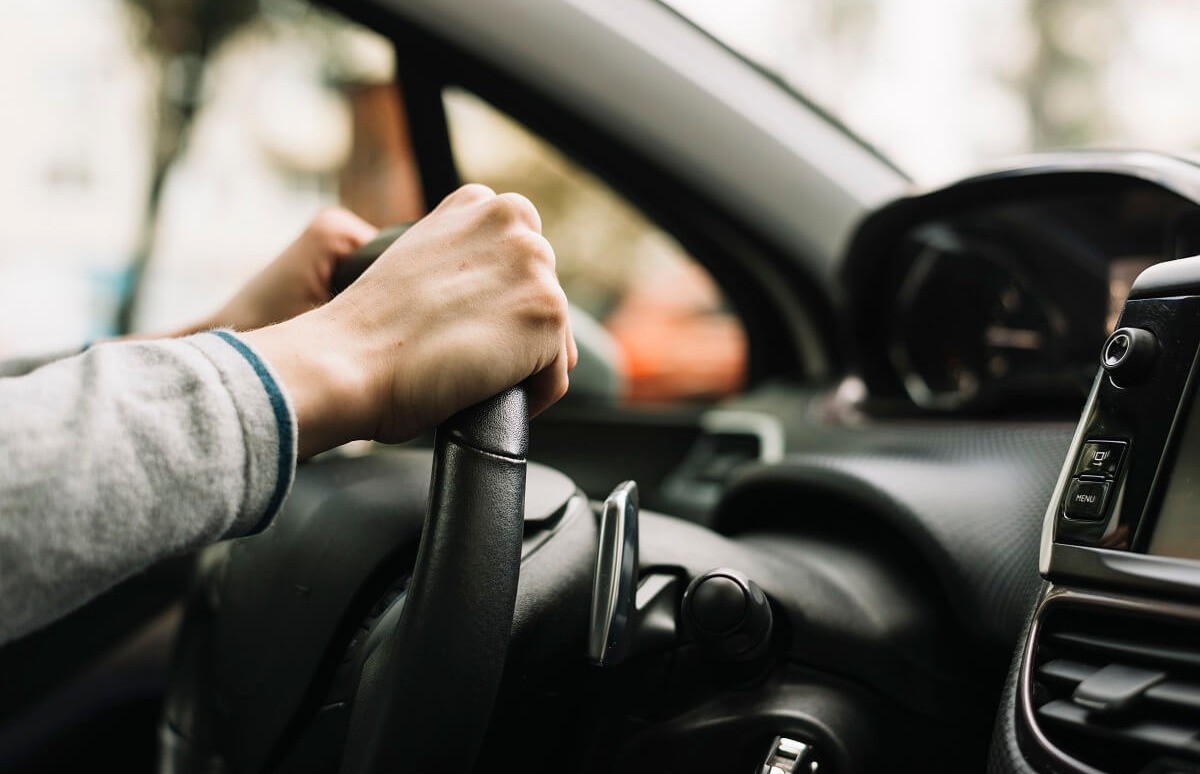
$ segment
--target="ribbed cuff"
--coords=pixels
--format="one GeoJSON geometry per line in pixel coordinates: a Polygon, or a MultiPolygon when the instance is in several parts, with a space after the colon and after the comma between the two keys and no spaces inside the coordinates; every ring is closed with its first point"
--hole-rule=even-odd
{"type": "Polygon", "coordinates": [[[202,352],[221,372],[223,382],[233,399],[242,427],[246,447],[245,490],[243,505],[225,537],[237,537],[258,533],[268,526],[284,502],[294,480],[297,457],[296,415],[279,382],[264,359],[232,331],[215,330],[183,339],[202,352]]]}

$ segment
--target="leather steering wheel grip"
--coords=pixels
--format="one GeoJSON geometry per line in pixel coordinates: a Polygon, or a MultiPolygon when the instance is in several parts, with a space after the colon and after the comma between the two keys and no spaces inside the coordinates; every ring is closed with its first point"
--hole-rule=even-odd
{"type": "Polygon", "coordinates": [[[524,387],[519,385],[453,416],[437,428],[429,504],[411,583],[401,616],[366,662],[361,675],[340,771],[344,774],[409,771],[471,770],[484,737],[505,665],[516,599],[523,531],[529,408],[524,387]]]}

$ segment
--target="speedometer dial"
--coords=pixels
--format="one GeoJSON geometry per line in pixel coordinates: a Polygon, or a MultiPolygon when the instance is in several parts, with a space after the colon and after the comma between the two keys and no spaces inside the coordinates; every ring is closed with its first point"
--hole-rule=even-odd
{"type": "Polygon", "coordinates": [[[1200,252],[1200,164],[1166,168],[1144,166],[1139,159],[1090,153],[1037,159],[1006,171],[988,173],[894,201],[867,216],[851,237],[842,268],[849,335],[845,340],[853,372],[863,387],[857,404],[865,415],[887,417],[932,415],[998,419],[1074,421],[1099,373],[1098,356],[1136,276],[1149,266],[1200,252]]]}
{"type": "Polygon", "coordinates": [[[966,236],[942,227],[931,227],[918,235],[916,256],[897,294],[888,353],[911,399],[925,408],[950,409],[985,402],[1019,388],[1027,388],[1054,377],[1067,333],[1066,316],[1036,291],[1003,247],[979,235],[966,236]]]}

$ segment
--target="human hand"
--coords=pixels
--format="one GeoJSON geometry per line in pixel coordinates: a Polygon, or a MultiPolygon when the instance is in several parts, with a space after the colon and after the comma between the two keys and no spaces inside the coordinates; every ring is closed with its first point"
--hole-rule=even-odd
{"type": "Polygon", "coordinates": [[[247,341],[265,357],[282,380],[297,412],[301,457],[362,437],[390,443],[409,439],[461,410],[522,381],[527,387],[533,417],[563,396],[578,356],[567,318],[567,302],[556,276],[553,250],[541,235],[540,217],[531,203],[520,194],[497,194],[484,186],[468,184],[450,195],[431,213],[411,227],[353,283],[328,304],[286,322],[246,334],[247,341]]]}
{"type": "Polygon", "coordinates": [[[111,340],[141,340],[184,336],[218,328],[227,328],[239,331],[253,330],[292,318],[327,302],[331,296],[331,280],[337,264],[377,235],[378,229],[341,207],[329,207],[317,214],[300,234],[274,260],[255,275],[217,313],[169,331],[133,332],[116,337],[111,340]]]}
{"type": "Polygon", "coordinates": [[[298,237],[233,296],[226,304],[199,327],[204,328],[229,328],[242,331],[251,330],[284,321],[324,304],[331,298],[330,281],[337,264],[375,236],[378,230],[348,210],[338,207],[329,207],[317,214],[298,237]]]}

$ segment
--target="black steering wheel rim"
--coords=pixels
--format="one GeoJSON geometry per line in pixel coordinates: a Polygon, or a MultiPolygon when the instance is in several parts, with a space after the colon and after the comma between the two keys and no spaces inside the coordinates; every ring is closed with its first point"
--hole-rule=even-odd
{"type": "Polygon", "coordinates": [[[361,458],[337,455],[308,463],[274,522],[261,534],[208,546],[198,557],[171,663],[160,727],[159,769],[165,774],[196,774],[213,770],[357,772],[470,769],[488,729],[512,633],[523,538],[528,416],[525,391],[520,385],[455,415],[436,429],[434,450],[401,448],[361,458]]]}
{"type": "Polygon", "coordinates": [[[518,385],[451,417],[437,429],[428,510],[408,595],[397,623],[368,658],[361,673],[341,769],[344,774],[438,770],[451,766],[469,771],[483,741],[505,663],[516,600],[523,529],[528,435],[528,410],[525,389],[518,385]]]}

